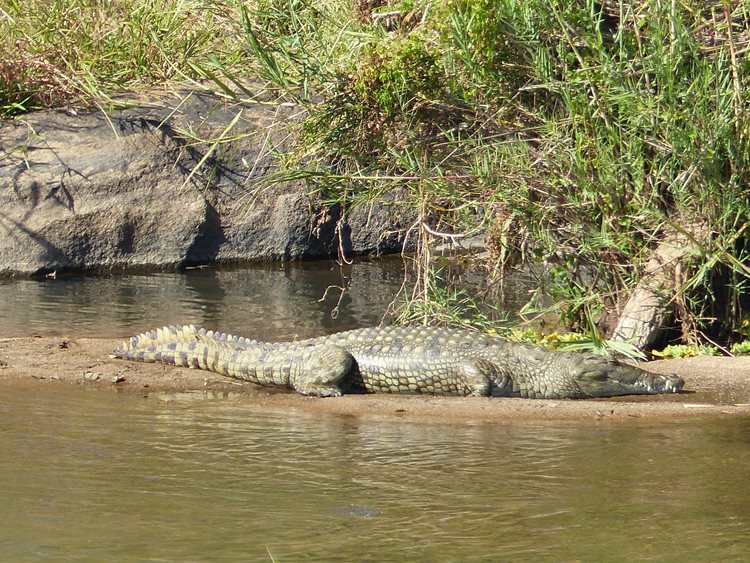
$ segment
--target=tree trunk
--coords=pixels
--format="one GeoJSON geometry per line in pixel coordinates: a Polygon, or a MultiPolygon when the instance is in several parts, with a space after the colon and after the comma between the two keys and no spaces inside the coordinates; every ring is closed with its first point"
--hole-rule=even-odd
{"type": "Polygon", "coordinates": [[[671,327],[674,316],[675,301],[683,284],[683,272],[685,264],[706,238],[707,234],[704,223],[703,224],[681,225],[679,229],[672,227],[672,232],[653,250],[652,255],[645,268],[643,276],[630,295],[620,315],[612,336],[613,340],[629,342],[641,350],[649,349],[658,343],[667,329],[671,327]]]}

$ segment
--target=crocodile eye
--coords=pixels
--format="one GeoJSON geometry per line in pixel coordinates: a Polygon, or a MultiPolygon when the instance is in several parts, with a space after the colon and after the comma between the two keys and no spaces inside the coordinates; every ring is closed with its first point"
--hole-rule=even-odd
{"type": "Polygon", "coordinates": [[[604,381],[608,379],[608,375],[606,371],[598,369],[596,370],[584,372],[583,376],[590,380],[599,381],[604,381]]]}

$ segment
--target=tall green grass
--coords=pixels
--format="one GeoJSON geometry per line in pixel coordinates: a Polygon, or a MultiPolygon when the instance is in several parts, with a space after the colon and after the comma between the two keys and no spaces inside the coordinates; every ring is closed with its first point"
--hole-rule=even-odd
{"type": "MultiPolygon", "coordinates": [[[[695,336],[703,332],[728,334],[742,315],[747,288],[748,164],[748,11],[745,3],[643,0],[638,2],[468,0],[392,2],[370,12],[371,2],[353,6],[341,1],[265,0],[243,11],[244,30],[254,71],[309,111],[297,153],[289,161],[296,177],[305,177],[330,200],[352,205],[378,199],[383,192],[397,187],[417,217],[413,232],[425,250],[438,239],[465,234],[480,225],[491,235],[487,243],[495,267],[545,262],[556,309],[568,325],[591,332],[604,327],[639,279],[651,250],[676,228],[709,235],[696,238],[674,294],[679,321],[695,336]]],[[[424,278],[436,269],[419,259],[420,312],[434,283],[424,278]]]]}
{"type": "MultiPolygon", "coordinates": [[[[637,284],[652,250],[672,231],[684,230],[695,239],[675,284],[672,303],[687,337],[727,336],[739,326],[747,308],[750,159],[747,88],[750,69],[749,10],[745,1],[643,0],[639,1],[503,0],[245,0],[114,0],[108,3],[83,0],[11,1],[0,14],[0,105],[7,114],[46,103],[43,93],[60,88],[60,98],[105,93],[139,84],[195,76],[212,79],[225,93],[249,93],[244,84],[260,79],[285,102],[299,105],[306,113],[294,151],[284,156],[287,177],[304,178],[327,201],[348,207],[379,200],[386,191],[396,191],[415,219],[409,236],[420,243],[404,318],[428,317],[430,304],[440,300],[452,319],[462,298],[442,280],[431,249],[435,244],[485,232],[489,266],[499,272],[516,265],[545,264],[544,287],[554,298],[554,309],[568,326],[587,332],[599,343],[630,290],[637,284]]],[[[525,311],[542,311],[534,301],[525,311]]]]}

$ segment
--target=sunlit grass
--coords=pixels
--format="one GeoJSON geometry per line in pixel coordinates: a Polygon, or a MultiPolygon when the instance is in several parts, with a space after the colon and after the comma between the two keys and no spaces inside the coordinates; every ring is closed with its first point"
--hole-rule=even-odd
{"type": "MultiPolygon", "coordinates": [[[[744,2],[643,1],[559,2],[496,0],[402,0],[383,3],[360,0],[222,0],[113,0],[107,3],[93,0],[8,0],[0,13],[0,113],[13,114],[33,108],[85,100],[101,103],[114,91],[189,78],[207,78],[226,94],[248,95],[246,84],[260,80],[285,103],[297,105],[305,115],[293,151],[281,156],[286,168],[276,179],[305,179],[324,201],[350,207],[379,200],[385,192],[397,190],[400,205],[415,216],[409,236],[418,240],[417,270],[402,319],[436,320],[455,322],[464,303],[460,289],[434,282],[434,243],[485,231],[489,265],[496,269],[544,263],[544,287],[553,297],[553,307],[564,323],[601,344],[605,328],[639,280],[652,250],[669,232],[684,230],[693,239],[670,303],[685,334],[695,340],[705,331],[727,337],[747,306],[750,210],[749,15],[744,2]]],[[[544,309],[533,301],[525,312],[544,309]]],[[[479,325],[487,320],[474,310],[479,325]]]]}
{"type": "MultiPolygon", "coordinates": [[[[597,325],[613,314],[638,281],[652,249],[670,231],[711,234],[694,240],[673,302],[683,328],[697,337],[702,330],[728,333],[745,300],[747,243],[743,233],[750,223],[747,94],[748,15],[743,4],[643,2],[583,3],[497,0],[395,1],[362,16],[364,1],[347,17],[347,2],[308,3],[298,0],[265,0],[243,17],[250,53],[261,76],[309,112],[297,152],[289,158],[290,174],[306,178],[329,200],[352,205],[377,199],[383,192],[397,187],[418,217],[412,230],[428,260],[418,259],[417,284],[429,278],[431,243],[484,226],[489,231],[488,246],[494,266],[543,262],[548,265],[546,285],[554,297],[554,307],[566,324],[601,341],[597,325]],[[387,23],[377,12],[390,14],[387,23]]],[[[421,319],[432,296],[441,312],[439,285],[424,284],[412,303],[421,319]]]]}
{"type": "Polygon", "coordinates": [[[8,0],[0,6],[0,115],[10,115],[44,107],[56,107],[72,104],[104,104],[113,93],[197,76],[190,64],[213,58],[231,64],[240,50],[236,27],[233,23],[237,16],[236,11],[226,2],[203,0],[8,0]]]}

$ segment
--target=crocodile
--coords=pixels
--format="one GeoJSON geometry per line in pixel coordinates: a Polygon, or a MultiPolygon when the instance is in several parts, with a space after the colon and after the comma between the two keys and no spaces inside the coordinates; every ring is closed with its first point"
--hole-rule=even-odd
{"type": "Polygon", "coordinates": [[[672,375],[657,375],[608,357],[550,350],[540,346],[504,340],[498,337],[466,330],[430,327],[381,327],[357,329],[321,337],[289,342],[268,343],[189,326],[164,327],[135,336],[123,342],[113,357],[202,369],[257,384],[289,387],[307,396],[338,396],[344,393],[396,393],[563,399],[577,399],[639,394],[676,393],[683,388],[684,380],[672,375]]]}

